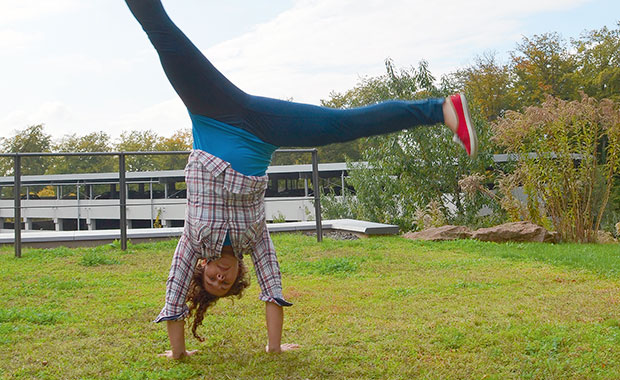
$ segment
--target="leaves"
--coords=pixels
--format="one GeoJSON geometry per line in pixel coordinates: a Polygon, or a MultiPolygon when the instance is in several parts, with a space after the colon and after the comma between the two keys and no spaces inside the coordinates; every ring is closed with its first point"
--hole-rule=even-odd
{"type": "Polygon", "coordinates": [[[530,38],[524,37],[521,43],[517,45],[517,50],[511,54],[512,58],[512,68],[516,76],[516,82],[515,87],[522,103],[527,105],[541,103],[548,94],[565,99],[575,99],[577,86],[572,74],[577,67],[576,57],[569,52],[568,43],[557,33],[546,33],[541,35],[536,35],[530,38]]]}
{"type": "Polygon", "coordinates": [[[495,139],[507,152],[516,154],[519,158],[517,165],[526,194],[530,220],[543,225],[550,222],[563,238],[570,241],[594,241],[614,183],[614,176],[618,173],[620,144],[620,111],[617,105],[608,100],[599,102],[584,94],[580,101],[567,101],[550,97],[539,107],[529,107],[521,113],[511,112],[493,124],[495,139]]]}
{"type": "MultiPolygon", "coordinates": [[[[43,124],[30,126],[21,131],[15,131],[15,136],[2,139],[1,146],[2,152],[6,153],[25,152],[49,152],[51,147],[52,136],[44,132],[44,128],[43,124]]],[[[43,157],[24,157],[21,161],[21,169],[22,175],[33,175],[44,174],[49,164],[49,158],[43,157]]],[[[0,169],[3,175],[13,175],[14,171],[14,160],[6,158],[0,161],[0,169]]]]}
{"type": "MultiPolygon", "coordinates": [[[[43,125],[35,125],[20,131],[16,131],[14,136],[0,139],[0,146],[3,153],[19,152],[101,152],[124,151],[189,151],[192,147],[192,138],[191,129],[178,130],[170,137],[162,137],[151,131],[137,131],[123,132],[115,144],[108,133],[102,131],[90,133],[85,135],[71,134],[54,141],[51,135],[46,133],[43,125]]],[[[43,174],[98,173],[118,171],[118,158],[113,156],[85,156],[29,157],[22,158],[22,175],[43,174]]],[[[171,155],[127,156],[127,171],[166,170],[183,169],[187,160],[187,156],[178,154],[171,155]]],[[[12,158],[0,158],[0,175],[13,175],[14,162],[12,158]]]]}
{"type": "MultiPolygon", "coordinates": [[[[369,167],[363,166],[349,172],[348,183],[354,187],[356,198],[346,197],[348,210],[340,216],[353,214],[355,218],[399,225],[404,230],[411,230],[417,223],[416,210],[425,208],[431,201],[442,200],[441,210],[453,209],[449,216],[450,222],[459,219],[463,221],[475,219],[483,200],[480,196],[474,200],[466,200],[460,192],[457,180],[465,173],[475,170],[483,170],[490,157],[484,152],[473,164],[452,140],[452,133],[444,126],[415,128],[397,133],[363,139],[361,143],[365,148],[362,153],[362,161],[367,161],[369,167]]],[[[364,78],[352,89],[343,94],[332,94],[330,101],[323,101],[324,105],[343,107],[358,107],[396,98],[404,100],[410,100],[444,96],[441,90],[434,86],[434,78],[428,69],[428,64],[422,60],[417,68],[398,69],[389,58],[386,62],[386,74],[378,77],[364,78]]],[[[330,213],[347,208],[330,202],[330,213]]],[[[484,128],[478,132],[483,145],[487,139],[484,128]]],[[[481,126],[479,114],[474,113],[477,123],[481,126]]]]}
{"type": "MultiPolygon", "coordinates": [[[[54,157],[52,166],[47,170],[46,174],[53,174],[74,173],[111,172],[117,170],[117,160],[109,156],[88,156],[66,157],[54,157]]],[[[111,140],[109,135],[104,132],[96,132],[81,136],[76,134],[66,135],[53,145],[53,150],[59,152],[107,152],[111,151],[111,140]]]]}
{"type": "MultiPolygon", "coordinates": [[[[120,137],[120,140],[116,147],[118,151],[155,151],[158,139],[157,133],[149,130],[144,131],[135,131],[123,132],[120,137]]],[[[151,171],[158,170],[155,161],[152,156],[136,155],[127,156],[126,163],[126,167],[127,171],[151,171]]]]}

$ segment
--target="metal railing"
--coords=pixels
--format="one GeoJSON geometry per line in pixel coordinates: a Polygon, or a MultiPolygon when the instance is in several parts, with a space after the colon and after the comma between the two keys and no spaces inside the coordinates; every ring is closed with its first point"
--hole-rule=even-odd
{"type": "MultiPolygon", "coordinates": [[[[126,161],[126,156],[169,155],[189,155],[189,151],[133,151],[129,152],[70,152],[0,153],[0,157],[8,157],[14,159],[14,235],[15,258],[21,257],[22,247],[21,221],[22,217],[21,192],[22,184],[21,163],[22,157],[59,157],[92,156],[118,156],[119,162],[119,180],[120,242],[122,251],[127,250],[127,194],[126,161]]],[[[277,149],[276,153],[312,153],[312,182],[314,198],[317,241],[322,242],[322,229],[320,195],[320,188],[318,170],[318,150],[314,149],[277,149]]],[[[80,223],[78,219],[78,228],[80,223]]]]}

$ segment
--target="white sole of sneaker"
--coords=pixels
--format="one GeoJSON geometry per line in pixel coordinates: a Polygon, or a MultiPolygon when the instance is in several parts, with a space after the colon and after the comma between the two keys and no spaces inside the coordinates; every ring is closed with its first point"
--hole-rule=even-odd
{"type": "MultiPolygon", "coordinates": [[[[468,104],[466,99],[463,94],[459,94],[460,99],[462,103],[464,115],[466,120],[466,124],[468,131],[470,142],[470,158],[473,159],[477,156],[478,150],[478,143],[477,134],[473,124],[470,117],[468,104]]],[[[456,139],[463,145],[459,138],[456,139]]]]}

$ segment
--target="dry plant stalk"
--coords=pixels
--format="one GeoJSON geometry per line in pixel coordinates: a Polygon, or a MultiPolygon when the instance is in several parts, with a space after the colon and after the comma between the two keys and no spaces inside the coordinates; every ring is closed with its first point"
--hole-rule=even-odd
{"type": "Polygon", "coordinates": [[[496,142],[510,153],[516,154],[519,158],[517,166],[521,183],[527,196],[527,210],[531,221],[544,225],[548,219],[564,240],[588,242],[594,241],[610,196],[614,177],[620,167],[620,112],[617,104],[609,100],[598,101],[583,94],[581,100],[569,102],[550,97],[539,107],[530,107],[522,112],[510,111],[493,125],[496,142]],[[603,191],[596,191],[597,178],[603,181],[603,191]]]}
{"type": "Polygon", "coordinates": [[[477,173],[466,175],[458,182],[459,186],[466,195],[472,197],[479,192],[487,196],[498,204],[501,208],[507,212],[509,218],[512,222],[516,221],[529,220],[529,215],[525,205],[514,196],[513,191],[518,187],[520,182],[519,177],[520,174],[518,170],[511,174],[501,173],[496,181],[496,186],[497,192],[493,192],[483,185],[486,179],[484,175],[477,173]]]}
{"type": "Polygon", "coordinates": [[[431,227],[439,227],[445,225],[447,222],[444,213],[441,208],[441,202],[433,199],[424,209],[420,208],[415,211],[414,216],[415,221],[416,219],[417,229],[422,230],[431,227]]]}

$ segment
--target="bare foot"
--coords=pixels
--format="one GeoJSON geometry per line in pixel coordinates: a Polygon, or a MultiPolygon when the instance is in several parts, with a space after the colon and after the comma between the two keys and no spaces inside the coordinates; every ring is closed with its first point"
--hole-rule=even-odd
{"type": "Polygon", "coordinates": [[[184,353],[177,357],[173,354],[172,350],[168,350],[164,353],[160,354],[157,355],[160,357],[165,357],[169,359],[179,360],[188,357],[192,356],[198,352],[198,350],[193,350],[187,351],[187,349],[184,353]]]}
{"type": "Polygon", "coordinates": [[[288,344],[282,344],[279,349],[269,349],[269,345],[265,347],[266,352],[273,353],[288,351],[296,350],[302,347],[298,344],[286,343],[288,344]]]}
{"type": "Polygon", "coordinates": [[[449,96],[447,97],[442,107],[444,119],[444,122],[449,129],[454,133],[457,133],[458,127],[458,117],[456,113],[455,109],[449,96]]]}

